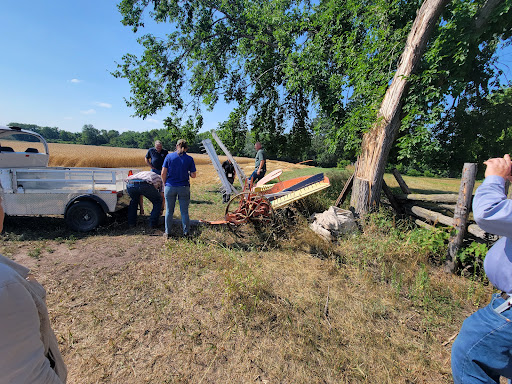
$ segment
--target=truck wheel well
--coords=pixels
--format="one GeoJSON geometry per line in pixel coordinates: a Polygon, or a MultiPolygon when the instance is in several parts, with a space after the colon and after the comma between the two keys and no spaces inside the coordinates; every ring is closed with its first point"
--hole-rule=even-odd
{"type": "Polygon", "coordinates": [[[80,195],[82,196],[77,196],[69,201],[66,206],[65,211],[66,213],[70,207],[74,204],[78,202],[85,201],[89,201],[98,204],[104,213],[108,213],[109,212],[108,207],[104,201],[98,197],[94,195],[80,195]]]}

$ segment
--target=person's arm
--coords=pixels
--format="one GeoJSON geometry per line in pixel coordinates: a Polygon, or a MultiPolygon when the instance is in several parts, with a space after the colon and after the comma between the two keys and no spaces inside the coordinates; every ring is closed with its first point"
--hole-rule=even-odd
{"type": "Polygon", "coordinates": [[[149,151],[148,151],[145,157],[145,161],[148,166],[152,167],[151,160],[151,156],[149,151]]]}
{"type": "Polygon", "coordinates": [[[167,167],[163,166],[165,167],[162,167],[161,177],[162,179],[163,186],[165,186],[166,181],[167,177],[167,173],[168,173],[167,167]]]}
{"type": "Polygon", "coordinates": [[[260,172],[265,164],[266,160],[264,159],[260,161],[259,169],[258,170],[258,174],[260,174],[260,172]]]}
{"type": "Polygon", "coordinates": [[[191,166],[190,164],[189,174],[191,178],[196,178],[196,169],[194,160],[192,158],[191,166]]]}
{"type": "Polygon", "coordinates": [[[501,158],[491,159],[483,163],[487,165],[485,174],[486,178],[476,191],[473,203],[473,212],[474,218],[478,225],[486,232],[502,236],[512,237],[512,200],[507,199],[505,188],[505,182],[511,178],[510,174],[512,163],[508,154],[501,158]]]}

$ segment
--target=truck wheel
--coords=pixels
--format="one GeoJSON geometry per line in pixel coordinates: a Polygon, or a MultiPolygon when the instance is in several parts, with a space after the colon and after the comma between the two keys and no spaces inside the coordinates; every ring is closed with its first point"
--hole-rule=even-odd
{"type": "Polygon", "coordinates": [[[105,214],[97,204],[89,201],[80,201],[70,206],[65,215],[65,219],[67,224],[72,230],[80,232],[87,232],[93,230],[102,223],[105,218],[105,214]]]}

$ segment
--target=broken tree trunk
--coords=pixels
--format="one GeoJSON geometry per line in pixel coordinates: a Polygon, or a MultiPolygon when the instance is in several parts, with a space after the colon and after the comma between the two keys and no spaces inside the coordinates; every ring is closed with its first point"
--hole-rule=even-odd
{"type": "Polygon", "coordinates": [[[426,47],[429,38],[437,22],[442,11],[449,0],[425,0],[418,11],[407,40],[406,45],[401,57],[400,62],[391,84],[387,90],[377,115],[377,121],[368,132],[364,134],[353,186],[351,205],[357,214],[364,214],[379,204],[382,185],[382,179],[388,155],[400,124],[403,99],[407,92],[409,84],[408,78],[414,71],[417,66],[426,47]]]}
{"type": "Polygon", "coordinates": [[[461,245],[466,233],[467,221],[471,206],[472,194],[475,182],[477,170],[477,163],[465,163],[463,169],[458,199],[454,214],[454,226],[456,230],[456,234],[449,241],[447,258],[445,262],[445,271],[453,273],[456,268],[456,255],[461,245]]]}

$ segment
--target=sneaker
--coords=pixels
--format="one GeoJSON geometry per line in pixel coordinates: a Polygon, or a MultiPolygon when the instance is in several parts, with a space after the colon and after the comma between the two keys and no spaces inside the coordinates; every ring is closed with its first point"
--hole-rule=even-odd
{"type": "Polygon", "coordinates": [[[169,238],[169,234],[165,232],[164,231],[163,236],[163,237],[166,242],[169,238]]]}

